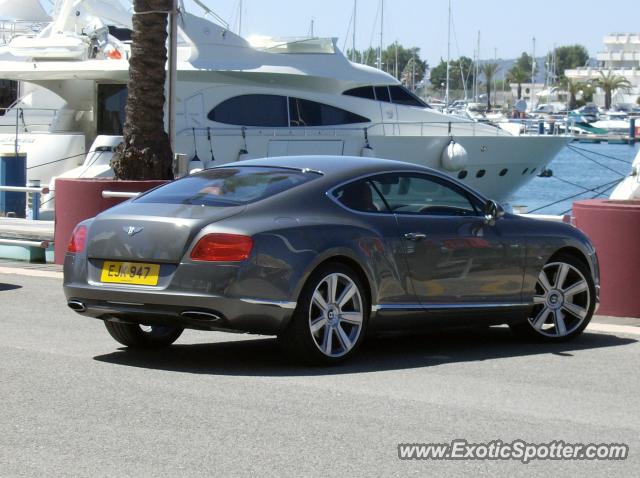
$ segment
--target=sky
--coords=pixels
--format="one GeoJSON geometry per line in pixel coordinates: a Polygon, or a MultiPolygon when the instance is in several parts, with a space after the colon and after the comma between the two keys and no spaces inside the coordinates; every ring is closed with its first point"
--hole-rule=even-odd
{"type": "MultiPolygon", "coordinates": [[[[480,31],[480,56],[484,59],[500,58],[507,59],[518,57],[523,51],[532,53],[534,36],[536,56],[542,56],[555,47],[578,43],[584,45],[592,57],[603,49],[602,36],[615,32],[640,32],[640,0],[536,0],[532,1],[510,0],[451,0],[452,18],[451,43],[451,57],[456,58],[461,55],[472,57],[476,48],[478,31],[480,31]]],[[[312,19],[316,36],[339,38],[338,45],[343,50],[353,11],[353,0],[243,0],[242,35],[293,36],[309,35],[312,19]]],[[[417,46],[431,67],[447,56],[447,18],[448,0],[385,0],[384,5],[383,41],[386,46],[396,40],[406,47],[417,46]]],[[[357,0],[356,47],[360,49],[380,45],[380,22],[376,18],[381,0],[357,0]]],[[[231,30],[236,31],[240,0],[201,0],[230,24],[231,30]]],[[[185,0],[187,10],[199,15],[199,11],[191,0],[185,0]]],[[[345,47],[351,48],[351,32],[345,47]]]]}

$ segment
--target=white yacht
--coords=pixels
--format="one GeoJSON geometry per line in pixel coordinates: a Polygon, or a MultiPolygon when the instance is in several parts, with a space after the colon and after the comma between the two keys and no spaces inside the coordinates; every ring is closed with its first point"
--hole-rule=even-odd
{"type": "MultiPolygon", "coordinates": [[[[336,46],[336,39],[313,38],[245,40],[222,25],[183,11],[179,19],[177,104],[175,152],[195,159],[194,166],[206,167],[250,157],[310,154],[335,154],[373,156],[411,162],[443,170],[496,199],[503,200],[548,165],[570,138],[562,136],[517,136],[496,127],[436,112],[404,87],[395,78],[379,70],[350,62],[336,46]]],[[[89,150],[83,167],[70,175],[109,174],[108,160],[122,130],[130,49],[131,14],[116,0],[58,0],[50,25],[34,36],[16,36],[0,52],[0,77],[20,81],[24,95],[0,119],[0,147],[11,149],[16,143],[28,157],[29,177],[47,183],[50,178],[76,166],[89,150]]]]}

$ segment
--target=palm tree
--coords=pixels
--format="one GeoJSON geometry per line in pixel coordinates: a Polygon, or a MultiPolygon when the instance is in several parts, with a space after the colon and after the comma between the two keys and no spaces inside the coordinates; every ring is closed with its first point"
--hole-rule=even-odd
{"type": "Polygon", "coordinates": [[[168,136],[164,128],[164,106],[165,66],[167,59],[167,13],[173,8],[174,0],[134,0],[134,8],[131,53],[129,64],[128,96],[125,110],[126,116],[123,132],[123,142],[117,148],[111,163],[117,179],[173,179],[172,164],[172,152],[168,136]]]}
{"type": "Polygon", "coordinates": [[[529,78],[529,74],[524,70],[520,67],[516,65],[508,71],[508,81],[517,84],[517,98],[519,101],[522,97],[522,83],[526,82],[529,78]]]}
{"type": "Polygon", "coordinates": [[[490,101],[491,93],[491,82],[492,82],[496,72],[498,71],[499,67],[498,63],[493,62],[489,62],[482,65],[482,71],[485,77],[486,84],[487,98],[487,104],[488,110],[491,110],[491,99],[490,101]]]}
{"type": "Polygon", "coordinates": [[[574,110],[576,107],[576,95],[582,90],[588,86],[584,83],[564,77],[562,78],[561,83],[564,88],[569,96],[569,101],[567,106],[569,110],[574,110]]]}
{"type": "Polygon", "coordinates": [[[610,110],[612,98],[612,92],[618,89],[627,90],[631,87],[629,80],[622,76],[614,74],[610,69],[605,76],[604,71],[600,71],[600,78],[597,79],[597,84],[605,91],[605,109],[610,110]]]}

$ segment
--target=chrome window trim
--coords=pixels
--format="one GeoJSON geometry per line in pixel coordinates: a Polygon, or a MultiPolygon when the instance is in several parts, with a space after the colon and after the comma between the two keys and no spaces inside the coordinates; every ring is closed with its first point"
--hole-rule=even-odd
{"type": "MultiPolygon", "coordinates": [[[[423,217],[435,217],[444,218],[449,217],[453,218],[470,217],[483,218],[484,216],[481,211],[478,215],[470,216],[460,216],[454,215],[450,216],[442,215],[436,215],[404,214],[401,212],[383,211],[373,212],[358,211],[350,208],[341,203],[333,194],[336,190],[351,183],[383,174],[402,174],[413,173],[435,177],[447,181],[452,182],[450,178],[435,171],[405,170],[392,170],[383,172],[367,173],[344,181],[330,188],[325,193],[332,201],[344,209],[357,214],[368,215],[381,216],[381,215],[423,217]]],[[[484,205],[488,200],[465,186],[464,184],[459,184],[453,181],[453,185],[458,187],[479,201],[484,205]]]]}

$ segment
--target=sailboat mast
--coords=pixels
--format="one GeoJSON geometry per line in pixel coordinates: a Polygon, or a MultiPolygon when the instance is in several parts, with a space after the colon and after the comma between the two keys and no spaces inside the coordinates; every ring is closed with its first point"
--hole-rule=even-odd
{"type": "Polygon", "coordinates": [[[474,79],[475,89],[474,102],[478,102],[478,87],[479,83],[478,83],[480,55],[480,31],[478,31],[477,42],[477,58],[475,66],[475,75],[474,79]]]}
{"type": "Polygon", "coordinates": [[[352,46],[352,61],[356,62],[356,28],[357,6],[357,0],[354,0],[353,15],[353,25],[352,46]]]}
{"type": "Polygon", "coordinates": [[[238,27],[238,36],[242,36],[242,24],[243,4],[243,0],[239,0],[239,8],[238,27]]]}
{"type": "Polygon", "coordinates": [[[450,47],[451,41],[450,43],[451,12],[451,0],[449,0],[448,5],[448,27],[447,50],[446,76],[446,84],[445,97],[444,101],[445,103],[445,107],[448,107],[449,103],[449,98],[450,76],[450,47]]]}
{"type": "Polygon", "coordinates": [[[382,63],[383,41],[383,35],[384,13],[384,0],[381,0],[381,5],[380,28],[380,43],[379,50],[378,65],[378,69],[382,70],[382,63]]]}
{"type": "Polygon", "coordinates": [[[534,106],[534,92],[535,72],[535,68],[536,64],[535,57],[535,45],[536,41],[534,36],[532,42],[532,56],[531,63],[532,61],[531,74],[531,86],[530,90],[531,94],[531,110],[533,110],[534,106]]]}

